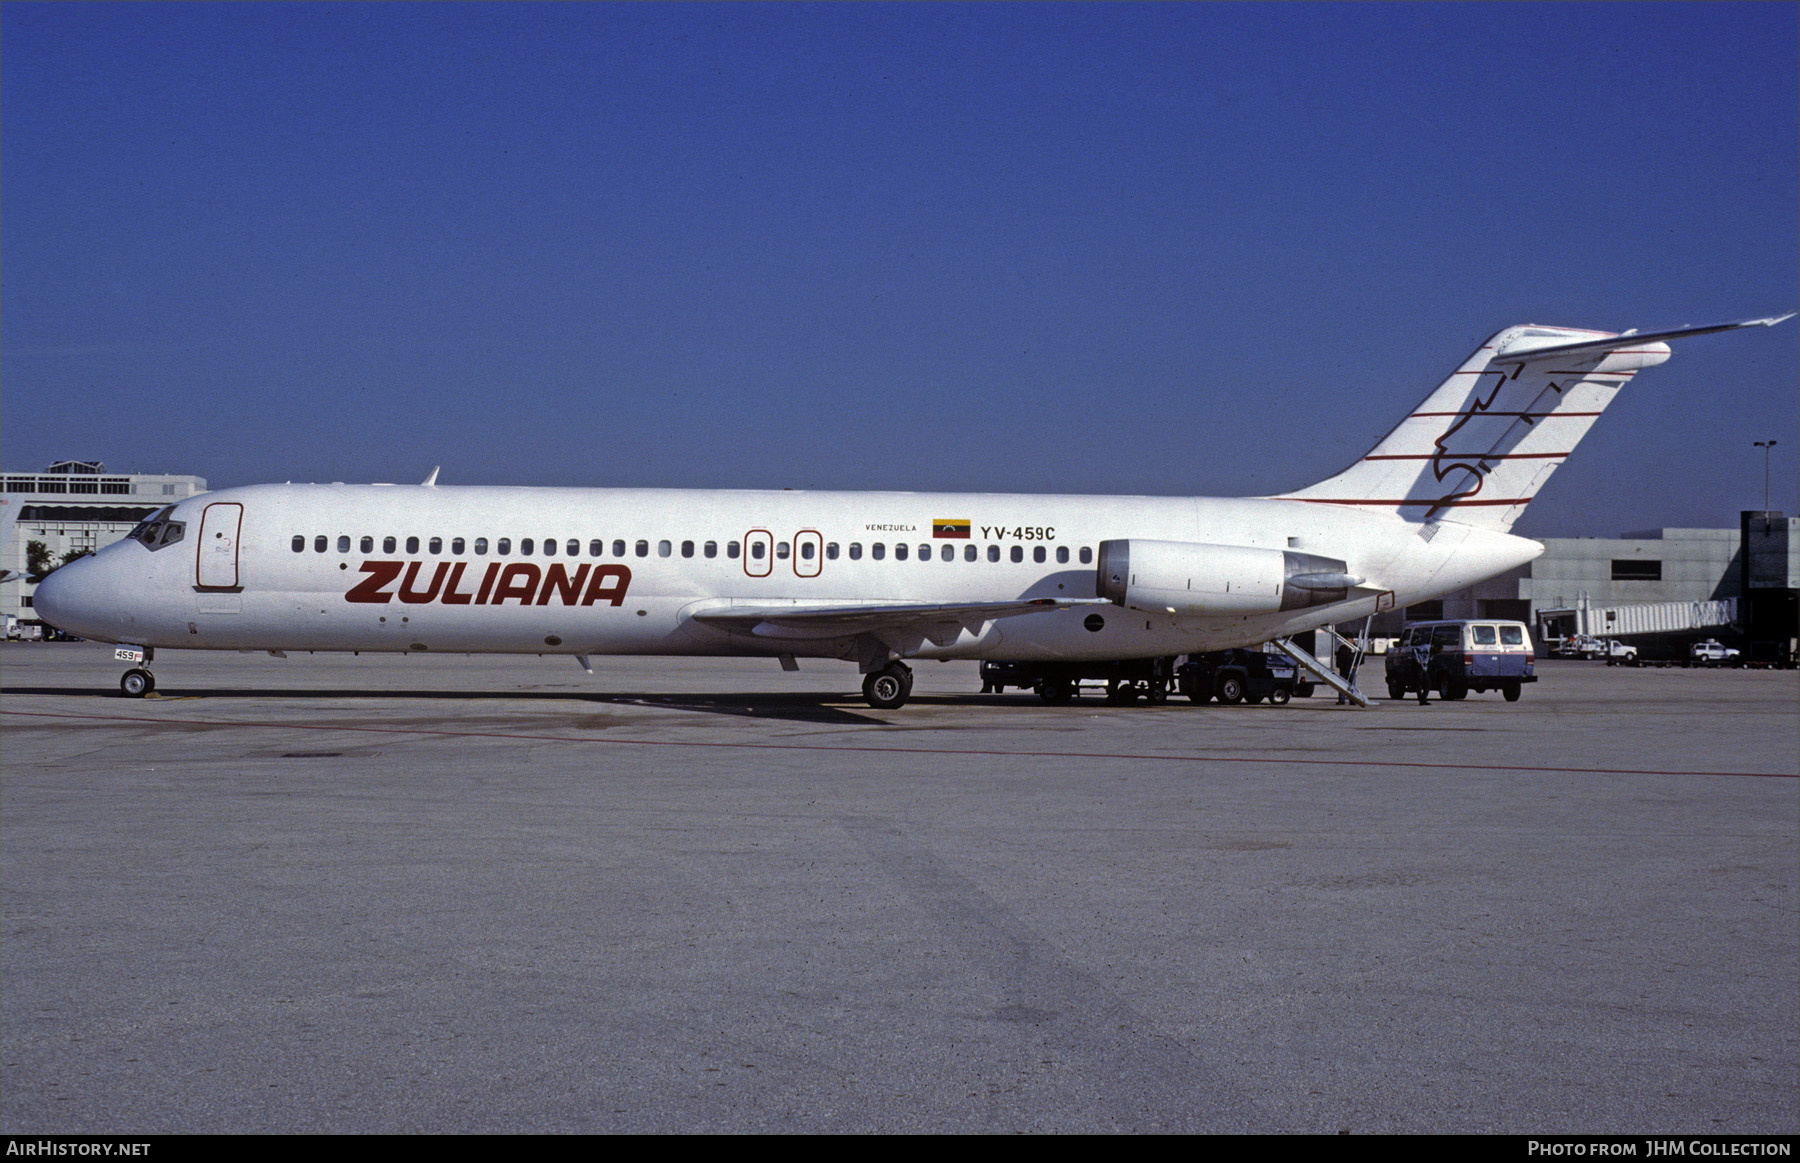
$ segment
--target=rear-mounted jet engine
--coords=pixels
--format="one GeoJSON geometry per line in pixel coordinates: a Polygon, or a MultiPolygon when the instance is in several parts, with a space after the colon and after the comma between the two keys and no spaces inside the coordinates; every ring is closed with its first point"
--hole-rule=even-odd
{"type": "Polygon", "coordinates": [[[1346,601],[1348,590],[1364,580],[1348,575],[1345,561],[1292,551],[1209,544],[1133,539],[1100,542],[1097,567],[1097,594],[1121,606],[1142,611],[1183,615],[1250,615],[1294,610],[1346,601]]]}

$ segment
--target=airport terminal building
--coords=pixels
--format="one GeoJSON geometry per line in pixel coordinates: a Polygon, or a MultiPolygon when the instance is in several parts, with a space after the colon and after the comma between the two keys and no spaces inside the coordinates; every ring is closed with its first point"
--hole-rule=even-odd
{"type": "Polygon", "coordinates": [[[0,566],[0,611],[9,633],[16,627],[39,627],[31,603],[36,584],[28,580],[42,568],[60,563],[72,554],[92,552],[124,537],[142,518],[165,506],[208,490],[206,480],[195,475],[108,473],[101,462],[59,461],[38,473],[5,471],[0,477],[0,566]]]}
{"type": "MultiPolygon", "coordinates": [[[[1525,621],[1539,639],[1585,634],[1631,642],[1649,657],[1682,657],[1689,643],[1706,637],[1781,644],[1791,658],[1796,650],[1796,594],[1800,592],[1800,519],[1769,511],[1743,511],[1737,528],[1668,528],[1611,538],[1545,538],[1546,552],[1534,562],[1480,584],[1406,611],[1407,619],[1490,618],[1525,621]]],[[[1397,633],[1401,620],[1392,618],[1393,628],[1374,627],[1373,633],[1397,633]]]]}

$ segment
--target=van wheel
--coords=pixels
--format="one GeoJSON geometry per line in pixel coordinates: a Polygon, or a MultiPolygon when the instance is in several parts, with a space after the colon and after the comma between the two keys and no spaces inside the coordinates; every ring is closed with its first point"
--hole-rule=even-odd
{"type": "Polygon", "coordinates": [[[1270,692],[1268,699],[1271,705],[1278,706],[1286,705],[1290,700],[1290,693],[1286,688],[1278,687],[1270,692]]]}
{"type": "Polygon", "coordinates": [[[1511,702],[1515,702],[1520,699],[1522,692],[1522,684],[1518,682],[1507,682],[1502,689],[1505,701],[1511,702]]]}
{"type": "Polygon", "coordinates": [[[1400,700],[1406,697],[1407,689],[1404,684],[1390,680],[1387,683],[1388,698],[1395,700],[1400,700]]]}
{"type": "Polygon", "coordinates": [[[1245,695],[1245,687],[1244,680],[1234,675],[1228,675],[1220,679],[1217,684],[1218,698],[1221,704],[1234,705],[1242,702],[1245,695]]]}
{"type": "Polygon", "coordinates": [[[1042,683],[1039,690],[1039,696],[1044,703],[1052,705],[1068,704],[1074,697],[1074,686],[1069,680],[1062,678],[1047,678],[1042,683]]]}
{"type": "Polygon", "coordinates": [[[1447,701],[1455,701],[1463,699],[1468,691],[1462,685],[1454,681],[1446,672],[1439,675],[1438,692],[1440,699],[1447,701]]]}

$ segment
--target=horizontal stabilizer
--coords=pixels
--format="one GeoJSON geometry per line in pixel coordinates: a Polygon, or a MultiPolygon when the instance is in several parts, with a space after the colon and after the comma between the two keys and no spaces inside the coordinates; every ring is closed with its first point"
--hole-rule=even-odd
{"type": "Polygon", "coordinates": [[[1595,354],[1635,347],[1641,344],[1757,326],[1769,327],[1793,317],[1795,313],[1791,312],[1779,316],[1673,329],[1647,333],[1630,331],[1608,338],[1581,342],[1530,347],[1504,351],[1494,356],[1492,362],[1498,364],[1522,364],[1544,359],[1595,354]]]}

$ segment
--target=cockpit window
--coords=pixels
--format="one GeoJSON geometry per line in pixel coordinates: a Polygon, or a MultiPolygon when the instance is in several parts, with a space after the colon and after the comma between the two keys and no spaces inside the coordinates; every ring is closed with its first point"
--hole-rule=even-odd
{"type": "Polygon", "coordinates": [[[181,541],[185,532],[185,522],[171,520],[170,515],[174,510],[174,506],[168,506],[145,518],[128,534],[128,538],[139,541],[152,551],[181,541]]]}

